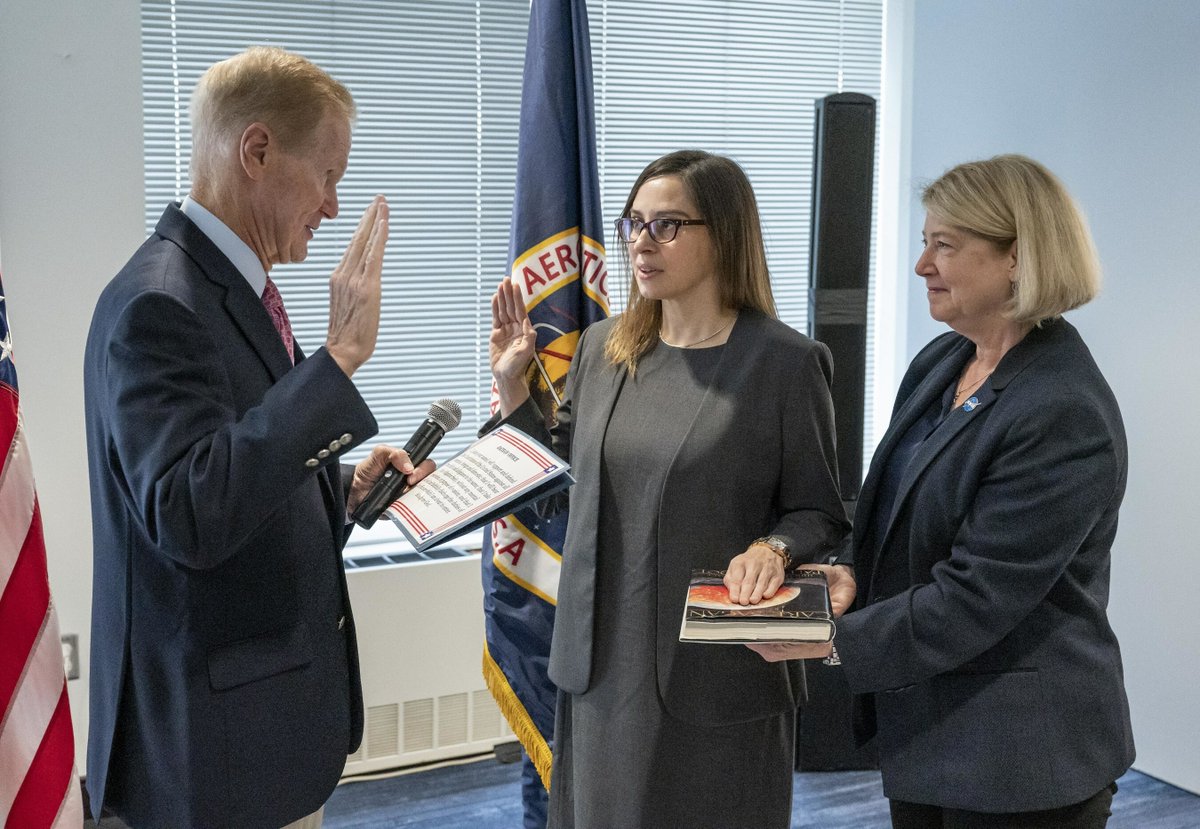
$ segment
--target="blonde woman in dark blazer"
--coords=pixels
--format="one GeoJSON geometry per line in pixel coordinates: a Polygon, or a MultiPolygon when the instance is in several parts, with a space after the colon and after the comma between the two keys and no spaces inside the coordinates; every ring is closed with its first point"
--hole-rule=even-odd
{"type": "MultiPolygon", "coordinates": [[[[860,603],[838,624],[837,645],[851,689],[860,694],[857,725],[863,738],[877,732],[885,792],[891,800],[894,828],[1029,827],[1092,829],[1105,826],[1117,778],[1131,766],[1134,750],[1119,647],[1106,615],[1112,546],[1127,473],[1126,441],[1118,404],[1080,335],[1060,314],[1091,300],[1098,288],[1099,270],[1087,225],[1060,182],[1040,164],[1021,156],[1002,156],[955,167],[925,189],[925,249],[915,269],[926,283],[930,314],[953,329],[918,353],[901,384],[889,429],[877,450],[860,496],[850,554],[837,559],[856,568],[860,603]]],[[[794,659],[804,648],[761,647],[765,654],[794,659]]]]}
{"type": "Polygon", "coordinates": [[[847,528],[836,481],[829,351],[776,319],[756,205],[750,183],[734,161],[701,152],[683,151],[656,160],[638,177],[617,227],[633,282],[626,312],[588,328],[580,341],[552,436],[525,385],[524,370],[533,354],[534,333],[515,285],[502,283],[493,302],[492,364],[504,419],[548,441],[571,462],[577,479],[571,499],[549,672],[559,688],[549,822],[557,829],[622,826],[779,827],[789,826],[795,710],[805,697],[802,663],[769,664],[741,646],[680,644],[678,635],[687,581],[692,568],[728,568],[731,594],[747,603],[775,594],[787,567],[820,558],[838,545],[847,528]]]}

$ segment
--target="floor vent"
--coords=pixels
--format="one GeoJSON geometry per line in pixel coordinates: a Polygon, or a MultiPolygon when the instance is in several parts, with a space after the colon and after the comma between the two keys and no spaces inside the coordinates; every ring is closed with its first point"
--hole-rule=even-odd
{"type": "Polygon", "coordinates": [[[398,706],[394,704],[368,707],[366,715],[365,731],[366,755],[369,760],[392,756],[398,754],[399,736],[399,719],[398,706]]]}
{"type": "Polygon", "coordinates": [[[464,744],[468,742],[468,693],[458,693],[439,697],[437,717],[438,726],[437,735],[437,745],[441,747],[464,744]]]}
{"type": "Polygon", "coordinates": [[[404,702],[404,721],[403,752],[407,754],[420,751],[427,751],[434,748],[434,722],[433,715],[434,701],[430,699],[422,699],[404,702]]]}
{"type": "Polygon", "coordinates": [[[471,738],[475,741],[497,739],[505,735],[504,723],[500,710],[491,695],[486,689],[472,692],[472,721],[471,738]]]}
{"type": "Polygon", "coordinates": [[[365,713],[363,746],[348,759],[344,775],[361,775],[490,752],[497,743],[511,741],[512,734],[485,686],[480,664],[485,643],[479,552],[438,551],[439,558],[410,563],[399,560],[403,553],[387,553],[385,545],[368,545],[372,550],[358,550],[353,563],[348,558],[346,575],[356,626],[365,713]]]}

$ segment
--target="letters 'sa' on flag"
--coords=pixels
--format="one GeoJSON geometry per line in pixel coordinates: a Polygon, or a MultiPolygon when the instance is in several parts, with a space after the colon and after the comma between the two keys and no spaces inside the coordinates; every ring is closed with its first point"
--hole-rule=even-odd
{"type": "MultiPolygon", "coordinates": [[[[511,278],[521,287],[537,339],[537,360],[530,368],[531,390],[544,413],[553,414],[581,333],[587,325],[608,315],[607,277],[596,158],[590,45],[584,0],[533,0],[525,60],[519,136],[518,167],[510,242],[511,278]]],[[[546,674],[566,518],[565,513],[543,522],[529,508],[492,524],[484,539],[483,570],[486,635],[483,672],[492,693],[549,789],[550,753],[556,691],[546,674]]]]}
{"type": "Polygon", "coordinates": [[[81,827],[83,820],[81,794],[74,763],[74,741],[57,620],[50,598],[45,546],[29,456],[19,408],[19,396],[3,286],[0,281],[0,644],[0,827],[7,829],[42,829],[46,827],[81,827]]]}

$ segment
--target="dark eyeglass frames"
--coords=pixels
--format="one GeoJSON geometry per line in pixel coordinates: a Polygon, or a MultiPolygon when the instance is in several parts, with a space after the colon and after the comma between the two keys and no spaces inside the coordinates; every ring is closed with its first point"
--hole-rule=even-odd
{"type": "Polygon", "coordinates": [[[706,225],[705,221],[701,219],[675,219],[661,218],[646,222],[640,219],[627,217],[623,217],[614,221],[618,237],[625,243],[632,243],[639,237],[643,229],[647,230],[652,240],[658,243],[667,243],[673,241],[677,234],[679,227],[693,225],[706,225]]]}

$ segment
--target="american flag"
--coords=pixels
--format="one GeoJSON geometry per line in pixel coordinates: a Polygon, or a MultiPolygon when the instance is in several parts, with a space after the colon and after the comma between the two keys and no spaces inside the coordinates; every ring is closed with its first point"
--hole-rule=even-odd
{"type": "Polygon", "coordinates": [[[56,615],[50,599],[45,546],[26,439],[19,408],[19,396],[2,282],[0,282],[0,825],[8,829],[41,829],[45,827],[81,827],[83,820],[81,795],[74,763],[74,739],[56,615]]]}

